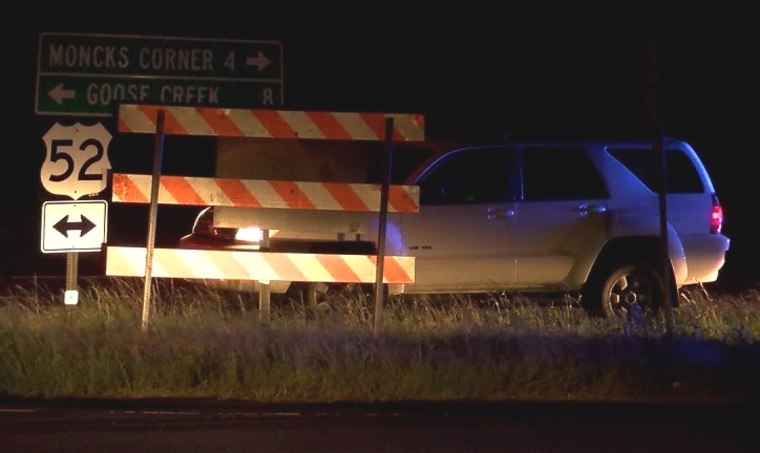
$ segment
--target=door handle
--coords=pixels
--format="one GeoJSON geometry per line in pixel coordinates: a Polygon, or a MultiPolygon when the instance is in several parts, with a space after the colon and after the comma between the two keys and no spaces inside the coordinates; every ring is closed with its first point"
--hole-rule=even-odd
{"type": "Polygon", "coordinates": [[[502,209],[488,208],[487,211],[487,217],[489,220],[510,218],[515,216],[515,211],[512,209],[505,209],[507,208],[502,209]]]}
{"type": "Polygon", "coordinates": [[[595,204],[590,204],[588,205],[579,205],[578,211],[581,216],[586,216],[592,213],[597,214],[606,213],[607,209],[606,205],[600,204],[599,205],[595,204]]]}

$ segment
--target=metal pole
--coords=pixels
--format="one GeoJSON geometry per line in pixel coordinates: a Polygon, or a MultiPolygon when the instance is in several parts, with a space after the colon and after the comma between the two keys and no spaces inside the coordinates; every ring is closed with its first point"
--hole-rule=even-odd
{"type": "MultiPolygon", "coordinates": [[[[269,324],[271,317],[271,299],[270,282],[259,280],[259,318],[262,323],[269,324]]],[[[270,245],[269,230],[265,228],[262,232],[261,246],[260,251],[263,252],[268,252],[270,245]]]]}
{"type": "Polygon", "coordinates": [[[656,37],[653,29],[651,33],[645,56],[646,72],[646,92],[647,108],[653,131],[653,149],[656,159],[656,168],[659,178],[659,202],[660,256],[661,290],[663,297],[662,304],[665,312],[666,330],[666,337],[671,338],[674,332],[673,303],[671,296],[669,281],[671,270],[669,255],[669,246],[667,212],[667,158],[663,145],[663,135],[661,115],[661,85],[660,74],[658,69],[659,59],[656,37]]]}
{"type": "Polygon", "coordinates": [[[385,123],[385,149],[383,161],[383,179],[381,189],[381,201],[378,230],[378,245],[376,271],[375,292],[374,329],[374,336],[379,335],[382,330],[383,318],[383,306],[385,297],[383,281],[387,218],[389,193],[391,178],[392,148],[392,135],[394,124],[393,117],[387,117],[385,123]]]}
{"type": "Polygon", "coordinates": [[[155,243],[157,210],[160,179],[163,152],[164,130],[164,118],[165,114],[164,110],[158,110],[156,120],[156,131],[154,139],[154,153],[153,170],[151,184],[151,191],[148,232],[147,238],[144,287],[142,310],[141,328],[143,332],[148,328],[151,303],[151,288],[152,274],[153,254],[155,243]]]}
{"type": "Polygon", "coordinates": [[[64,299],[65,306],[70,306],[78,304],[78,290],[77,286],[78,272],[78,252],[67,252],[66,277],[64,299]]]}

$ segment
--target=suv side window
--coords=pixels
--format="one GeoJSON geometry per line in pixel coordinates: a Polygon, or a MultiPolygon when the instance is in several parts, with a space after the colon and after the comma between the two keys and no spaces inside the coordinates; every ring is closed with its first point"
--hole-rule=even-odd
{"type": "Polygon", "coordinates": [[[420,204],[425,205],[440,205],[494,203],[516,200],[517,179],[514,175],[514,151],[504,148],[463,149],[446,156],[422,177],[420,183],[420,204]]]}
{"type": "MultiPolygon", "coordinates": [[[[689,157],[680,149],[666,149],[666,165],[667,193],[704,193],[704,187],[697,171],[689,157]]],[[[607,150],[609,153],[624,165],[632,172],[653,192],[658,192],[657,171],[658,166],[657,157],[652,149],[631,149],[619,148],[607,150]]]]}
{"type": "Polygon", "coordinates": [[[522,161],[524,193],[524,199],[528,201],[609,198],[605,182],[595,166],[584,150],[578,148],[564,147],[538,147],[524,149],[522,161]]]}

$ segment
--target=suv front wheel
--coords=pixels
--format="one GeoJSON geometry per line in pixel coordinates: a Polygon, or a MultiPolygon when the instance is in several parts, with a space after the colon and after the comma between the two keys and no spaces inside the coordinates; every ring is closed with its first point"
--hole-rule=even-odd
{"type": "Polygon", "coordinates": [[[605,317],[626,317],[635,310],[644,315],[648,315],[657,311],[663,299],[663,286],[658,270],[650,263],[646,262],[630,263],[607,267],[605,271],[598,272],[587,282],[582,291],[581,298],[581,304],[591,315],[605,317]]]}

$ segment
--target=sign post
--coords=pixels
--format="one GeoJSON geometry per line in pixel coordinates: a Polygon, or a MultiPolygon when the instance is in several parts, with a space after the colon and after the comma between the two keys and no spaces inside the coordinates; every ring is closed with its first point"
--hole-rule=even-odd
{"type": "Polygon", "coordinates": [[[151,183],[149,222],[146,250],[145,273],[141,325],[142,332],[148,331],[149,321],[151,301],[151,289],[153,262],[153,255],[155,243],[157,215],[159,184],[163,155],[164,130],[165,112],[162,110],[158,110],[156,118],[157,129],[154,137],[153,164],[153,169],[151,183]]]}
{"type": "Polygon", "coordinates": [[[282,44],[276,41],[231,40],[96,34],[48,33],[40,33],[35,108],[36,114],[67,115],[112,116],[114,105],[121,103],[148,103],[155,104],[236,108],[283,106],[282,44]]]}
{"type": "Polygon", "coordinates": [[[78,276],[78,254],[73,252],[67,252],[66,280],[65,284],[66,284],[64,296],[64,303],[66,306],[77,305],[78,301],[77,276],[78,276]]]}

